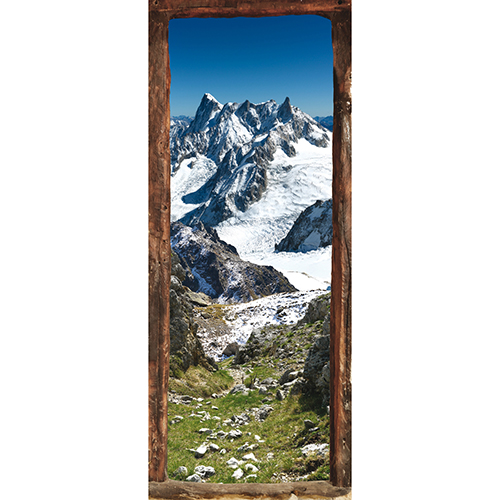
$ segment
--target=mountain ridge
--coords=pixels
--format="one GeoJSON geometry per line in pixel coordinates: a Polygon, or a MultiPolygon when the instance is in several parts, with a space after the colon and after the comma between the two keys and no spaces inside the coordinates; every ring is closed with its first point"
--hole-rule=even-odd
{"type": "Polygon", "coordinates": [[[236,214],[245,212],[250,206],[262,198],[268,186],[267,169],[279,150],[292,159],[297,153],[296,145],[302,139],[319,148],[326,148],[330,143],[330,133],[311,117],[292,105],[288,96],[280,106],[273,99],[256,105],[247,100],[241,104],[230,102],[222,105],[211,94],[205,93],[193,120],[188,124],[175,121],[171,131],[171,159],[173,184],[181,184],[182,192],[177,195],[173,204],[173,218],[191,226],[200,221],[213,227],[236,214]],[[186,192],[187,183],[182,181],[189,176],[191,180],[190,190],[186,192]]]}

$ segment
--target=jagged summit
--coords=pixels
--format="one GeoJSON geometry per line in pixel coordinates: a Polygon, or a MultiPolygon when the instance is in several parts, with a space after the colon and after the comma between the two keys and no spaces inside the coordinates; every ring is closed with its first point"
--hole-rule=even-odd
{"type": "Polygon", "coordinates": [[[307,114],[291,104],[288,96],[280,106],[273,100],[255,104],[247,100],[242,103],[229,102],[223,105],[207,92],[202,99],[193,121],[187,125],[171,127],[172,200],[172,218],[192,226],[200,221],[212,227],[239,213],[243,213],[265,195],[271,176],[269,167],[277,155],[283,154],[290,158],[296,155],[299,141],[304,140],[311,145],[320,148],[326,148],[330,142],[330,133],[307,114]]]}
{"type": "Polygon", "coordinates": [[[223,107],[211,94],[205,93],[199,106],[194,119],[188,128],[193,132],[199,132],[205,130],[212,125],[210,122],[217,114],[223,107]]]}

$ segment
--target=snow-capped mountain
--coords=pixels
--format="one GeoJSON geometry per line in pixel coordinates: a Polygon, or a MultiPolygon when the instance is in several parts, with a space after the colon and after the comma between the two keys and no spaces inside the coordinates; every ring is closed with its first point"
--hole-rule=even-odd
{"type": "Polygon", "coordinates": [[[192,225],[200,221],[213,227],[232,217],[245,212],[262,199],[277,176],[283,180],[293,167],[291,159],[295,159],[304,142],[315,149],[324,150],[330,158],[331,133],[312,118],[290,103],[288,97],[280,106],[273,100],[258,104],[252,104],[248,100],[241,104],[235,103],[220,104],[211,94],[205,94],[193,120],[187,126],[185,120],[175,120],[171,132],[172,202],[173,220],[181,220],[184,224],[192,225]],[[279,158],[279,165],[273,164],[279,158]]]}
{"type": "Polygon", "coordinates": [[[306,252],[331,245],[333,235],[332,216],[332,199],[325,201],[319,200],[304,211],[300,215],[285,238],[275,247],[277,252],[293,252],[295,251],[306,252]]]}
{"type": "Polygon", "coordinates": [[[321,117],[317,116],[313,118],[319,123],[326,128],[331,131],[333,131],[333,115],[329,115],[331,116],[321,117]]]}
{"type": "Polygon", "coordinates": [[[171,117],[170,124],[170,132],[171,136],[174,135],[179,135],[183,133],[193,120],[194,118],[183,115],[171,117]]]}

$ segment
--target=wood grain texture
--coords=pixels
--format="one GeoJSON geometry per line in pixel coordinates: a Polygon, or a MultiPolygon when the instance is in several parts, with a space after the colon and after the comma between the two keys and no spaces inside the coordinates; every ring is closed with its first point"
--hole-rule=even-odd
{"type": "Polygon", "coordinates": [[[151,14],[149,22],[149,480],[154,481],[162,481],[166,479],[167,416],[169,357],[169,296],[170,274],[170,199],[169,106],[170,77],[168,49],[168,19],[163,15],[151,14]]]}
{"type": "Polygon", "coordinates": [[[243,500],[255,498],[262,500],[289,500],[295,496],[297,500],[316,499],[329,499],[346,500],[351,498],[351,488],[342,488],[336,487],[325,481],[317,481],[294,483],[262,484],[253,483],[241,484],[231,484],[191,483],[180,481],[169,481],[162,483],[149,483],[149,498],[163,498],[171,500],[209,499],[218,500],[243,500]]]}
{"type": "Polygon", "coordinates": [[[331,322],[331,335],[330,372],[332,383],[331,392],[330,428],[331,432],[330,461],[330,481],[337,486],[351,486],[351,285],[351,122],[351,13],[336,13],[332,18],[332,38],[334,57],[334,114],[333,137],[333,214],[331,322]]]}
{"type": "MultiPolygon", "coordinates": [[[[170,77],[168,53],[168,20],[177,17],[230,17],[241,16],[254,17],[296,14],[318,14],[332,19],[332,37],[334,56],[333,200],[332,285],[331,330],[331,411],[330,482],[338,487],[348,487],[346,498],[350,498],[351,472],[351,178],[351,2],[285,0],[271,2],[260,0],[249,1],[227,0],[150,0],[149,57],[149,253],[149,442],[150,459],[149,466],[150,493],[157,498],[223,498],[222,492],[229,488],[228,497],[244,499],[258,496],[253,488],[259,485],[240,484],[230,485],[190,484],[166,481],[167,451],[167,392],[169,361],[169,333],[170,236],[170,198],[169,107],[170,77]],[[214,486],[219,496],[210,496],[214,486]]],[[[260,498],[291,498],[292,493],[299,499],[314,498],[312,490],[304,493],[300,488],[303,483],[289,483],[290,491],[283,489],[285,485],[263,485],[267,495],[260,498]]],[[[321,493],[316,498],[325,498],[321,493]]]]}
{"type": "Polygon", "coordinates": [[[351,0],[279,0],[275,1],[261,0],[149,0],[149,7],[151,11],[167,11],[172,18],[209,17],[234,17],[238,16],[253,17],[291,15],[326,15],[333,12],[351,10],[351,0]]]}

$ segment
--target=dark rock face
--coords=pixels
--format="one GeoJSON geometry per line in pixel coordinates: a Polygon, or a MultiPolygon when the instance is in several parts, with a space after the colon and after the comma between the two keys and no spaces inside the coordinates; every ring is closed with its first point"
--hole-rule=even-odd
{"type": "Polygon", "coordinates": [[[308,382],[307,386],[311,389],[323,395],[323,404],[328,404],[329,398],[330,368],[329,348],[330,344],[330,335],[323,335],[316,338],[308,353],[304,366],[304,379],[308,382]]]}
{"type": "Polygon", "coordinates": [[[171,227],[171,242],[172,248],[179,256],[181,264],[185,272],[185,277],[181,282],[195,292],[202,292],[221,303],[244,302],[277,293],[297,291],[282,274],[270,266],[261,266],[242,260],[234,247],[220,240],[215,230],[200,223],[196,224],[194,228],[186,226],[179,222],[174,222],[171,227]]]}
{"type": "Polygon", "coordinates": [[[262,197],[267,187],[267,168],[278,149],[282,149],[289,157],[296,156],[296,151],[293,145],[303,138],[317,147],[327,147],[330,141],[327,130],[317,122],[298,108],[291,105],[288,97],[280,106],[273,100],[258,104],[251,104],[248,100],[241,104],[235,103],[220,104],[211,94],[204,94],[195,117],[190,123],[186,120],[176,120],[171,130],[170,140],[172,173],[173,177],[184,160],[193,159],[189,167],[196,170],[198,157],[204,157],[215,163],[216,167],[196,192],[187,194],[183,199],[184,203],[202,204],[178,220],[187,225],[193,226],[200,221],[207,225],[214,226],[232,216],[238,211],[243,212],[262,197]]]}
{"type": "Polygon", "coordinates": [[[332,220],[332,199],[325,201],[319,200],[314,204],[303,211],[298,218],[284,239],[275,246],[275,251],[298,252],[305,252],[327,246],[332,244],[333,229],[332,220]]]}
{"type": "Polygon", "coordinates": [[[186,370],[193,365],[200,365],[208,369],[213,370],[216,366],[215,362],[206,356],[201,343],[196,334],[197,326],[193,318],[193,307],[189,299],[181,282],[184,280],[186,274],[181,265],[179,258],[174,251],[172,254],[172,268],[170,298],[170,342],[171,368],[174,374],[177,369],[186,370]]]}
{"type": "Polygon", "coordinates": [[[330,395],[330,296],[322,296],[312,300],[302,322],[312,322],[324,318],[322,335],[316,337],[313,344],[308,351],[306,359],[304,363],[303,376],[306,382],[306,389],[320,393],[323,397],[323,404],[328,406],[330,395]]]}

